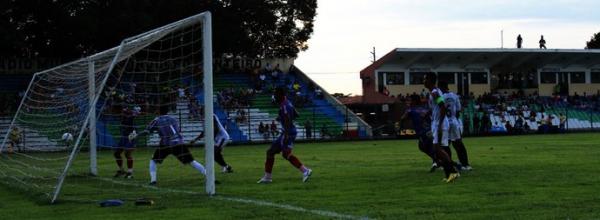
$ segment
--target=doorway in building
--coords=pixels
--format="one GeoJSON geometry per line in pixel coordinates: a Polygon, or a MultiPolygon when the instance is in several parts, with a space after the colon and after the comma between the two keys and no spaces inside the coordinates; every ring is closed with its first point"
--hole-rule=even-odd
{"type": "Polygon", "coordinates": [[[559,94],[562,96],[568,96],[569,94],[569,73],[564,72],[560,72],[558,76],[559,79],[558,84],[560,87],[559,94]]]}
{"type": "Polygon", "coordinates": [[[462,72],[458,72],[457,75],[457,92],[460,96],[465,97],[467,97],[469,94],[469,86],[468,73],[462,72]]]}

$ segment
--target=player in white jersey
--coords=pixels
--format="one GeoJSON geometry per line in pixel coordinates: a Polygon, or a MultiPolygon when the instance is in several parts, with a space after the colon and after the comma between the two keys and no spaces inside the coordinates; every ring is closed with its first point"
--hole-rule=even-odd
{"type": "MultiPolygon", "coordinates": [[[[232,167],[226,163],[223,157],[222,152],[224,148],[227,144],[230,138],[229,134],[227,132],[215,114],[213,114],[214,140],[215,138],[214,145],[214,159],[222,168],[222,173],[229,173],[233,172],[232,167]]],[[[201,132],[198,137],[191,141],[192,144],[204,137],[204,132],[201,132]]]]}
{"type": "Polygon", "coordinates": [[[427,73],[424,78],[424,84],[426,88],[430,90],[429,101],[429,105],[431,109],[431,119],[432,117],[431,129],[433,137],[433,144],[436,160],[444,169],[446,177],[445,182],[451,182],[460,176],[448,154],[443,150],[441,146],[448,146],[448,121],[446,117],[447,111],[442,92],[436,87],[437,77],[436,73],[427,73]]]}
{"type": "MultiPolygon", "coordinates": [[[[439,88],[442,90],[444,98],[448,111],[447,117],[449,122],[449,138],[458,156],[460,162],[460,166],[459,166],[461,170],[472,170],[468,160],[468,154],[464,144],[462,141],[462,123],[459,116],[460,112],[462,108],[460,101],[460,97],[456,94],[449,91],[448,84],[447,82],[441,81],[438,84],[439,88]]],[[[447,152],[451,158],[451,152],[449,148],[447,148],[447,152]]]]}

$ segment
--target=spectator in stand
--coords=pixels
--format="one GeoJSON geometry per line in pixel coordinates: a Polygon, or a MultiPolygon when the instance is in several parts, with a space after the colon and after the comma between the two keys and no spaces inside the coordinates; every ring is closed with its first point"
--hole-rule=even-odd
{"type": "Polygon", "coordinates": [[[513,128],[509,121],[506,121],[505,126],[506,132],[509,134],[513,134],[513,128]]]}
{"type": "Polygon", "coordinates": [[[279,74],[280,76],[281,70],[279,68],[279,64],[277,64],[275,68],[271,71],[271,75],[274,82],[275,83],[279,78],[279,74]]]}
{"type": "Polygon", "coordinates": [[[299,92],[301,88],[301,86],[298,81],[295,80],[292,86],[294,92],[299,92]]]}
{"type": "Polygon", "coordinates": [[[560,122],[559,129],[561,133],[564,133],[566,130],[566,121],[567,119],[565,115],[561,113],[559,118],[560,122]]]}
{"type": "Polygon", "coordinates": [[[323,99],[324,95],[323,97],[323,93],[320,87],[317,87],[315,90],[316,97],[319,99],[323,99]]]}
{"type": "Polygon", "coordinates": [[[390,93],[386,85],[385,87],[384,85],[383,92],[382,91],[383,95],[388,96],[390,95],[390,93]]]}
{"type": "Polygon", "coordinates": [[[304,124],[305,132],[305,136],[307,139],[311,139],[312,137],[312,125],[310,121],[310,120],[307,119],[304,124]]]}
{"type": "Polygon", "coordinates": [[[539,45],[540,49],[547,49],[546,44],[546,42],[543,35],[541,35],[541,39],[539,41],[539,45]]]}

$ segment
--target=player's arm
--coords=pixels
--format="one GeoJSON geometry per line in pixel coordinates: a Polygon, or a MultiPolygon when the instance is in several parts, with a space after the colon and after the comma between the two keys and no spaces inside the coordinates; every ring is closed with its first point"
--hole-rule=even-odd
{"type": "Polygon", "coordinates": [[[135,133],[135,130],[128,136],[129,140],[133,140],[140,136],[146,135],[157,129],[158,120],[156,119],[154,119],[147,127],[145,130],[139,133],[135,133]]]}
{"type": "Polygon", "coordinates": [[[287,112],[287,107],[284,107],[284,113],[282,116],[283,127],[284,139],[287,140],[287,135],[289,130],[290,132],[292,125],[292,123],[293,123],[288,113],[287,112]]]}
{"type": "Polygon", "coordinates": [[[200,133],[200,134],[190,142],[192,144],[205,137],[203,136],[205,135],[203,131],[201,132],[200,133]]]}
{"type": "MultiPolygon", "coordinates": [[[[440,116],[442,117],[446,117],[447,111],[447,110],[446,106],[444,102],[444,98],[435,93],[431,95],[433,96],[436,106],[437,104],[440,109],[440,116]]],[[[442,134],[443,120],[444,122],[443,118],[440,118],[439,122],[438,120],[438,125],[431,125],[434,126],[438,126],[438,140],[442,140],[442,134]]]]}

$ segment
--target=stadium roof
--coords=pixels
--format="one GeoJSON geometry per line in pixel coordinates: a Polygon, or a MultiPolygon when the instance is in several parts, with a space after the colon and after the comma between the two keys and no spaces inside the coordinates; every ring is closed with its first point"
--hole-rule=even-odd
{"type": "Polygon", "coordinates": [[[380,59],[361,71],[361,76],[368,74],[369,70],[374,70],[385,64],[392,64],[399,68],[426,67],[436,69],[443,65],[451,65],[463,68],[477,67],[478,68],[508,68],[512,69],[527,68],[543,68],[548,67],[557,68],[565,68],[573,66],[577,66],[587,68],[600,67],[600,50],[596,49],[549,49],[545,50],[537,49],[519,49],[513,48],[509,49],[493,48],[398,48],[391,51],[380,59]]]}

